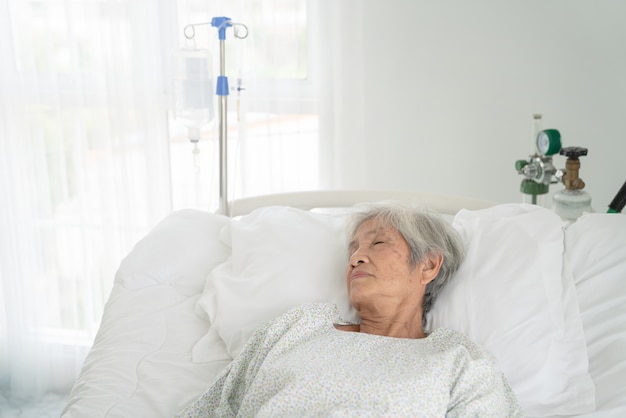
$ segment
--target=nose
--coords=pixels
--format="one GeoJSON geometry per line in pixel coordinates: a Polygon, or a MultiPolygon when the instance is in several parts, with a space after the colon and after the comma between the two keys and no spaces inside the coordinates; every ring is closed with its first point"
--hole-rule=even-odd
{"type": "Polygon", "coordinates": [[[366,253],[364,252],[362,248],[358,248],[350,255],[349,262],[350,264],[353,268],[360,264],[362,264],[368,262],[369,260],[366,253]]]}

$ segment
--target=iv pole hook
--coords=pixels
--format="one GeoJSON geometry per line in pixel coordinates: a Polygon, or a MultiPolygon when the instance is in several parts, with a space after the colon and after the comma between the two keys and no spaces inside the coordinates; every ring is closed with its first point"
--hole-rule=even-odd
{"type": "MultiPolygon", "coordinates": [[[[219,25],[218,29],[227,28],[225,27],[232,26],[233,28],[233,34],[236,38],[241,39],[247,38],[248,34],[248,29],[246,25],[241,23],[232,22],[229,18],[229,20],[224,21],[219,25]]],[[[211,22],[203,22],[199,23],[189,24],[185,26],[183,32],[185,37],[189,40],[193,39],[195,36],[195,26],[210,25],[216,26],[211,22]]]]}

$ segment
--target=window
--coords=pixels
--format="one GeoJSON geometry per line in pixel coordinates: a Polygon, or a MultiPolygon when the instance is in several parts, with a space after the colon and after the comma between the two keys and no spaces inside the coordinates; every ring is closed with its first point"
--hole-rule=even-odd
{"type": "MultiPolygon", "coordinates": [[[[304,0],[254,0],[246,3],[247,7],[243,14],[231,9],[227,15],[235,22],[246,24],[249,36],[242,40],[235,38],[229,28],[225,45],[226,71],[230,86],[230,95],[228,99],[229,198],[306,189],[316,189],[318,185],[318,131],[317,98],[311,62],[311,28],[307,21],[309,3],[304,0]]],[[[186,128],[170,117],[172,175],[174,180],[174,207],[194,206],[218,208],[218,119],[216,103],[216,117],[203,131],[199,154],[193,154],[193,148],[186,137],[186,128]]],[[[214,69],[219,69],[219,49],[216,28],[208,27],[196,27],[196,46],[209,49],[213,53],[214,69]]],[[[181,28],[190,23],[211,21],[210,13],[202,7],[192,12],[181,13],[194,21],[178,21],[181,28]]],[[[185,42],[181,29],[179,37],[181,45],[185,42]]]]}

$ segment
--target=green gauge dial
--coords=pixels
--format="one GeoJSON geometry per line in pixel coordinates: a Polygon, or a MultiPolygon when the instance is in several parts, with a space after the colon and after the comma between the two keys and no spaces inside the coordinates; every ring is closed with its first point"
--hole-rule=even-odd
{"type": "Polygon", "coordinates": [[[560,132],[554,129],[542,130],[538,135],[536,144],[539,152],[544,155],[553,155],[559,152],[561,148],[561,139],[560,132]]]}

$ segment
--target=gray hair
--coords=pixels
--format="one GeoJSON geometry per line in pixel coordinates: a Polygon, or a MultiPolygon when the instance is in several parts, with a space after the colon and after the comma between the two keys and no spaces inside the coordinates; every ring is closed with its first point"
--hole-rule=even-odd
{"type": "Polygon", "coordinates": [[[348,225],[348,241],[351,241],[360,225],[369,220],[376,219],[398,231],[408,244],[410,251],[410,263],[413,268],[419,263],[425,261],[430,255],[443,255],[442,265],[435,279],[428,284],[425,291],[422,316],[423,326],[426,327],[426,315],[432,307],[435,300],[443,288],[449,281],[460,265],[465,255],[465,246],[460,236],[454,228],[438,213],[428,209],[403,205],[399,203],[386,203],[364,205],[351,215],[348,225]]]}

